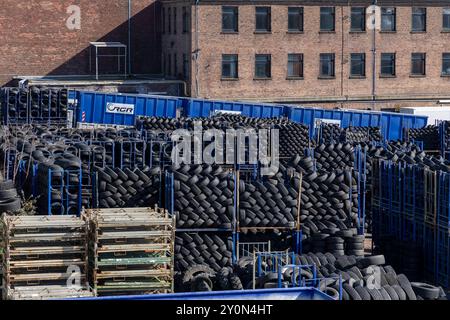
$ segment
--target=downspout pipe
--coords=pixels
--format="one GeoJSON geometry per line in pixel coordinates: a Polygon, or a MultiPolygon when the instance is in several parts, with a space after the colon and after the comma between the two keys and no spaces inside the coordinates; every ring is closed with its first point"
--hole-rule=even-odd
{"type": "Polygon", "coordinates": [[[131,23],[132,5],[132,0],[128,0],[128,47],[128,57],[127,61],[128,67],[128,74],[132,74],[131,65],[131,23]]]}

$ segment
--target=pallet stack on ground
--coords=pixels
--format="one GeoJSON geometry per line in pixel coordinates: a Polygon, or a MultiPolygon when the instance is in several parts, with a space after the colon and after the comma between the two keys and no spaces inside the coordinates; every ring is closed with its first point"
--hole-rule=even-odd
{"type": "Polygon", "coordinates": [[[87,226],[87,222],[75,216],[11,216],[3,215],[2,219],[3,233],[3,299],[13,300],[56,299],[93,296],[95,295],[87,283],[87,226]]]}
{"type": "Polygon", "coordinates": [[[168,212],[157,208],[130,208],[126,209],[90,209],[83,212],[85,219],[90,221],[90,264],[91,268],[90,280],[98,295],[142,294],[155,293],[168,293],[173,292],[173,262],[175,219],[168,216],[168,212]]]}

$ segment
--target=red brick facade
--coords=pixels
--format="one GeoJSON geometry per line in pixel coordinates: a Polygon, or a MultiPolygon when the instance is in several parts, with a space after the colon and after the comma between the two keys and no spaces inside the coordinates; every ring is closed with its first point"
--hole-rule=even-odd
{"type": "MultiPolygon", "coordinates": [[[[17,75],[41,76],[46,75],[89,75],[89,42],[96,41],[118,41],[128,45],[128,0],[29,0],[25,1],[7,0],[2,0],[0,14],[0,84],[5,84],[17,75]],[[72,30],[67,27],[66,23],[71,15],[68,11],[70,5],[75,5],[80,8],[81,18],[81,28],[72,30]]],[[[160,73],[160,40],[159,4],[154,0],[131,0],[131,53],[132,67],[131,72],[137,74],[155,74],[160,73]]],[[[113,68],[118,62],[106,61],[105,69],[113,68]]]]}
{"type": "MultiPolygon", "coordinates": [[[[176,76],[173,72],[173,55],[177,56],[177,71],[182,69],[182,55],[192,53],[189,79],[192,96],[225,99],[252,99],[270,101],[302,102],[337,103],[343,106],[367,108],[367,101],[372,100],[372,31],[350,32],[351,6],[364,6],[372,1],[260,1],[256,2],[240,1],[201,2],[198,6],[188,1],[163,1],[166,26],[168,22],[168,11],[177,6],[177,25],[182,26],[181,7],[186,6],[191,13],[190,18],[191,31],[187,34],[182,34],[179,26],[176,34],[165,32],[163,36],[163,58],[171,54],[172,70],[165,68],[167,76],[176,76]],[[239,27],[237,33],[229,34],[222,32],[222,5],[239,7],[239,27]],[[304,57],[304,79],[287,80],[287,57],[288,53],[302,53],[304,57]],[[300,33],[289,33],[287,29],[288,6],[300,6],[304,8],[304,30],[300,33]],[[255,6],[271,6],[271,33],[255,33],[255,6]],[[238,54],[239,79],[222,80],[222,54],[238,54]],[[255,54],[270,54],[272,75],[268,80],[255,80],[255,54]],[[330,79],[320,79],[319,74],[319,57],[321,53],[335,53],[335,76],[330,79]],[[320,32],[320,6],[335,6],[335,32],[320,32]],[[366,58],[365,77],[355,79],[350,76],[350,53],[365,53],[366,58]]],[[[396,6],[396,32],[375,32],[376,42],[375,94],[378,108],[397,107],[405,105],[433,105],[436,100],[450,97],[450,78],[441,76],[443,53],[450,53],[450,33],[443,31],[443,8],[447,1],[414,1],[414,5],[426,8],[426,32],[412,33],[412,1],[379,1],[380,6],[396,6]],[[381,53],[396,53],[396,77],[381,77],[380,72],[381,53]],[[411,76],[411,53],[426,53],[426,76],[411,76]]]]}

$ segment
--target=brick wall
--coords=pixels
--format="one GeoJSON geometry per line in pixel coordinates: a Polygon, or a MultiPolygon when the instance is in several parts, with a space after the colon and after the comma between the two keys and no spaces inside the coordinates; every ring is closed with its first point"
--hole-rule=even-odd
{"type": "MultiPolygon", "coordinates": [[[[24,1],[2,0],[0,15],[0,69],[0,84],[7,82],[15,75],[84,75],[89,73],[89,53],[87,49],[90,41],[117,41],[127,44],[128,40],[128,0],[30,0],[24,1]],[[66,22],[70,15],[66,10],[71,5],[78,5],[81,10],[81,30],[68,30],[66,22]]],[[[143,74],[160,73],[160,50],[159,17],[158,5],[155,0],[132,0],[132,7],[132,72],[143,74]]],[[[117,65],[117,61],[110,61],[102,67],[109,69],[117,65]]]]}
{"type": "MultiPolygon", "coordinates": [[[[320,33],[320,7],[316,5],[304,5],[304,32],[297,34],[287,33],[287,4],[279,5],[271,5],[272,29],[271,34],[255,34],[255,4],[239,4],[239,34],[221,34],[221,2],[220,5],[203,4],[199,6],[198,30],[200,55],[198,62],[198,73],[199,91],[196,95],[194,76],[191,84],[192,94],[207,98],[230,99],[253,99],[271,101],[293,101],[313,99],[329,100],[347,98],[370,99],[372,91],[372,51],[372,32],[350,33],[350,6],[336,6],[336,31],[332,33],[320,33]],[[239,81],[221,81],[221,54],[239,54],[239,81]],[[272,55],[272,80],[254,80],[254,56],[259,53],[272,55]],[[287,80],[287,53],[304,53],[304,80],[287,80]],[[362,79],[349,79],[349,54],[366,52],[366,77],[362,79]],[[335,53],[335,78],[326,80],[319,79],[319,53],[335,53]]],[[[397,33],[376,33],[377,52],[376,61],[376,93],[380,98],[443,97],[450,96],[450,78],[441,77],[442,52],[450,52],[450,33],[442,33],[442,7],[427,7],[427,33],[411,33],[411,16],[412,8],[408,6],[397,6],[397,33]],[[396,67],[397,73],[396,78],[380,78],[380,53],[396,53],[397,59],[396,67]],[[427,77],[416,78],[410,77],[412,52],[425,52],[427,56],[427,77]]],[[[192,6],[193,18],[191,44],[195,51],[195,6],[192,6]]],[[[191,70],[195,74],[195,60],[191,70]]],[[[331,1],[322,5],[333,5],[331,1]]],[[[271,3],[260,3],[266,6],[271,3]]]]}

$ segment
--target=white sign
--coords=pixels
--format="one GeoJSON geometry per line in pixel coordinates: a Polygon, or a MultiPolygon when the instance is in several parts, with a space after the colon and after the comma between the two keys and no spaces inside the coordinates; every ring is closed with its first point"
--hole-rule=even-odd
{"type": "Polygon", "coordinates": [[[111,103],[107,103],[106,108],[106,112],[109,113],[124,114],[129,115],[133,115],[134,113],[135,105],[131,104],[111,103]]]}
{"type": "Polygon", "coordinates": [[[336,124],[340,126],[341,126],[341,120],[335,119],[325,119],[317,118],[314,123],[315,127],[321,126],[320,125],[321,123],[336,124]]]}

